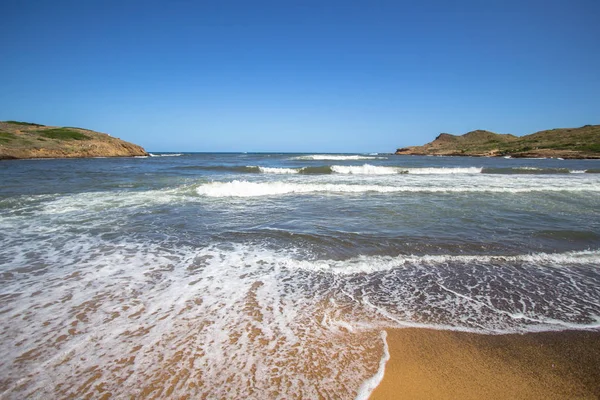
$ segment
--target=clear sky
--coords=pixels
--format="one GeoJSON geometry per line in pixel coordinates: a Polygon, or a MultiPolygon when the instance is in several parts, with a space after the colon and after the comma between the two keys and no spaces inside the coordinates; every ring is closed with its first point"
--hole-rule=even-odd
{"type": "Polygon", "coordinates": [[[521,135],[545,129],[600,123],[600,0],[530,1],[286,1],[99,1],[85,0],[65,1],[1,0],[0,9],[0,120],[21,120],[61,126],[79,126],[108,133],[143,146],[150,151],[208,151],[391,152],[397,147],[427,143],[441,132],[460,134],[476,129],[521,135]]]}

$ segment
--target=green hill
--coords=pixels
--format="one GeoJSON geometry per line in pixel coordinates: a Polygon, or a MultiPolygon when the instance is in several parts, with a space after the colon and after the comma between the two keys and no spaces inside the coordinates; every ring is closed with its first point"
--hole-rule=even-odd
{"type": "Polygon", "coordinates": [[[398,149],[395,154],[428,155],[477,156],[545,157],[568,158],[600,158],[600,125],[586,125],[579,128],[562,128],[542,131],[520,137],[509,134],[499,134],[483,130],[472,131],[460,136],[444,133],[440,134],[435,140],[422,146],[415,146],[398,149]]]}
{"type": "Polygon", "coordinates": [[[144,156],[148,153],[141,147],[106,134],[81,128],[69,127],[53,127],[32,123],[16,121],[5,121],[0,123],[0,159],[49,158],[115,157],[144,156]]]}

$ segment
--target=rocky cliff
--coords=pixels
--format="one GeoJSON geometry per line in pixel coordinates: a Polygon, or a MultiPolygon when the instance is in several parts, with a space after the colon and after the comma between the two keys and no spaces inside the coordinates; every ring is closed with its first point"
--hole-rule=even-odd
{"type": "Polygon", "coordinates": [[[472,131],[460,136],[444,133],[440,134],[435,140],[422,146],[415,146],[396,149],[396,155],[438,155],[461,156],[496,156],[529,157],[580,158],[600,158],[600,125],[586,125],[579,128],[562,128],[542,131],[520,137],[509,134],[498,134],[483,130],[472,131]]]}
{"type": "Polygon", "coordinates": [[[106,134],[80,128],[68,127],[54,127],[37,124],[14,121],[0,122],[0,159],[49,158],[74,158],[97,157],[116,157],[145,156],[149,154],[141,147],[106,134]]]}

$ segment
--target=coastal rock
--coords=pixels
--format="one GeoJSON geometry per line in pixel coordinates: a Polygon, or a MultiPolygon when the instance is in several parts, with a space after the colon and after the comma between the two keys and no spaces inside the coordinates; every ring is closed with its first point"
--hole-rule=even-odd
{"type": "Polygon", "coordinates": [[[54,127],[14,121],[0,122],[0,159],[56,158],[118,157],[147,156],[148,154],[142,147],[111,136],[107,134],[81,128],[67,127],[54,127]]]}
{"type": "Polygon", "coordinates": [[[492,157],[503,156],[541,158],[600,158],[600,125],[586,125],[579,128],[564,128],[542,131],[520,137],[510,134],[499,134],[483,130],[475,130],[460,136],[444,133],[437,136],[435,140],[422,146],[417,146],[398,148],[394,154],[401,155],[428,155],[451,156],[475,156],[492,157]]]}

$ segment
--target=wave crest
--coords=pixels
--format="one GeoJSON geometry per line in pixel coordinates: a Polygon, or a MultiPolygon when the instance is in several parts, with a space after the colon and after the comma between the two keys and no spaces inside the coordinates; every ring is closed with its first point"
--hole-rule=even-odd
{"type": "Polygon", "coordinates": [[[175,157],[182,156],[182,153],[162,153],[158,154],[148,153],[150,157],[175,157]]]}
{"type": "Polygon", "coordinates": [[[376,166],[368,164],[365,164],[361,166],[347,166],[337,165],[331,166],[331,170],[335,173],[344,174],[367,175],[385,175],[396,174],[406,172],[401,169],[396,167],[376,166]]]}
{"type": "Polygon", "coordinates": [[[259,166],[258,169],[261,173],[272,174],[296,174],[300,172],[301,171],[299,169],[291,168],[289,168],[265,167],[259,166]]]}
{"type": "Polygon", "coordinates": [[[228,182],[213,182],[199,186],[196,190],[198,195],[210,197],[253,197],[295,194],[328,193],[332,194],[359,193],[366,193],[370,192],[379,193],[495,193],[520,193],[543,192],[600,192],[600,186],[580,187],[550,186],[528,187],[484,187],[480,186],[444,187],[399,186],[352,184],[341,184],[327,183],[323,184],[311,183],[276,182],[254,182],[235,180],[228,182]]]}
{"type": "Polygon", "coordinates": [[[387,157],[372,156],[354,155],[336,155],[318,154],[313,155],[307,155],[299,156],[291,158],[293,160],[331,160],[335,161],[352,160],[367,160],[382,159],[386,159],[387,157]]]}

